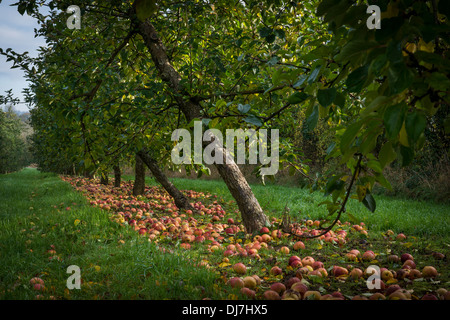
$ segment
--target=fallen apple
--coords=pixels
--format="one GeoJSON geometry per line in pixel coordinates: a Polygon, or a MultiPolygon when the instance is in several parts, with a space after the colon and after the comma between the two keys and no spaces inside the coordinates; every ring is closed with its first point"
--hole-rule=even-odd
{"type": "Polygon", "coordinates": [[[246,272],[246,266],[242,263],[237,263],[233,265],[233,269],[236,273],[241,274],[245,274],[246,272]]]}
{"type": "Polygon", "coordinates": [[[232,287],[235,288],[243,288],[244,286],[244,282],[241,278],[237,277],[232,277],[234,278],[229,279],[227,283],[232,287]]]}
{"type": "Polygon", "coordinates": [[[253,289],[257,286],[257,282],[255,278],[251,276],[247,276],[243,279],[244,285],[244,286],[248,288],[253,289]]]}
{"type": "Polygon", "coordinates": [[[282,274],[282,269],[280,267],[276,266],[272,267],[270,270],[270,274],[274,275],[278,275],[282,274]]]}
{"type": "Polygon", "coordinates": [[[305,249],[305,245],[302,241],[298,241],[294,243],[293,248],[295,250],[301,250],[305,249]]]}
{"type": "Polygon", "coordinates": [[[357,268],[353,268],[350,272],[349,275],[352,279],[356,280],[360,279],[363,275],[363,271],[361,269],[357,268]]]}
{"type": "Polygon", "coordinates": [[[403,263],[408,260],[414,260],[414,259],[412,255],[408,253],[405,253],[401,255],[401,262],[403,263]]]}
{"type": "Polygon", "coordinates": [[[270,286],[270,290],[272,290],[276,292],[281,295],[286,289],[286,287],[283,283],[279,282],[275,282],[270,286]]]}
{"type": "Polygon", "coordinates": [[[437,270],[432,266],[426,266],[422,269],[422,273],[423,277],[428,278],[433,278],[437,276],[438,274],[437,270]]]}
{"type": "Polygon", "coordinates": [[[267,300],[281,300],[281,299],[280,295],[276,292],[272,290],[266,290],[263,295],[263,297],[267,300]]]}
{"type": "Polygon", "coordinates": [[[290,250],[287,246],[284,246],[280,248],[280,252],[284,254],[289,254],[290,250]]]}
{"type": "Polygon", "coordinates": [[[256,292],[247,287],[244,287],[240,289],[241,294],[242,294],[246,296],[251,299],[255,299],[256,295],[256,292]]]}
{"type": "Polygon", "coordinates": [[[320,300],[321,296],[320,292],[316,291],[306,291],[303,296],[303,299],[306,300],[320,300]]]}

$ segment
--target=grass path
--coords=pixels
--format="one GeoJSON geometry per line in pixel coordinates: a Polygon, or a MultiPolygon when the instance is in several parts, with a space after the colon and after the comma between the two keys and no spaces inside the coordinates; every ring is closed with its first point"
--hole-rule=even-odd
{"type": "Polygon", "coordinates": [[[27,168],[20,172],[6,175],[0,175],[0,300],[11,299],[85,299],[200,299],[205,296],[218,297],[213,288],[217,275],[203,268],[194,268],[186,252],[175,250],[173,254],[164,253],[145,238],[139,237],[137,233],[110,220],[107,212],[89,205],[84,197],[56,175],[40,173],[36,170],[27,168]],[[81,270],[81,289],[67,289],[67,267],[71,265],[78,265],[81,270]],[[45,282],[45,288],[42,292],[33,290],[29,282],[34,277],[41,277],[45,282]]]}

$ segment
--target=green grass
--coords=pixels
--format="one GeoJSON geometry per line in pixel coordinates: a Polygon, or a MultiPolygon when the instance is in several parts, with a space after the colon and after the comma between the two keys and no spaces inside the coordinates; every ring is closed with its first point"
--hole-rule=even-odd
{"type": "Polygon", "coordinates": [[[33,291],[29,282],[32,277],[41,277],[45,282],[45,291],[40,293],[46,300],[52,296],[58,299],[200,299],[204,297],[219,298],[220,294],[213,291],[218,275],[204,268],[194,268],[188,252],[173,249],[173,253],[165,253],[137,233],[110,220],[107,212],[90,206],[82,195],[74,191],[70,185],[52,174],[44,174],[32,169],[25,169],[20,172],[6,175],[0,175],[0,299],[35,299],[38,292],[33,291]],[[69,265],[80,266],[82,283],[81,290],[67,289],[66,282],[70,274],[66,273],[69,265]],[[49,260],[48,252],[52,245],[56,251],[58,259],[49,260]]]}
{"type": "MultiPolygon", "coordinates": [[[[175,243],[166,247],[167,242],[157,245],[128,227],[119,224],[111,219],[111,213],[89,205],[85,197],[56,175],[41,173],[33,169],[25,169],[17,173],[0,176],[0,299],[35,299],[37,294],[48,300],[52,296],[58,299],[201,299],[206,297],[214,299],[227,298],[234,291],[220,287],[226,279],[236,275],[230,267],[220,267],[223,257],[221,250],[211,253],[203,244],[194,244],[190,251],[178,249],[175,243]],[[67,268],[70,264],[81,267],[82,290],[66,288],[67,268]],[[32,277],[41,277],[45,282],[45,292],[35,292],[28,283],[32,277]],[[204,259],[208,260],[212,268],[197,267],[194,263],[204,259]],[[57,252],[50,256],[48,250],[53,247],[57,252]],[[49,261],[49,256],[58,257],[49,261]]],[[[377,212],[373,214],[354,200],[349,203],[348,209],[352,214],[366,223],[369,231],[369,238],[360,237],[359,233],[350,233],[347,245],[343,247],[311,239],[301,256],[311,255],[325,263],[327,268],[337,265],[349,265],[343,256],[349,249],[374,250],[382,265],[387,265],[386,256],[391,253],[412,252],[420,268],[426,265],[435,265],[441,274],[439,281],[401,282],[402,286],[413,288],[419,297],[430,290],[434,290],[440,286],[449,287],[449,267],[446,260],[436,260],[431,256],[433,251],[443,252],[448,258],[449,232],[449,207],[428,202],[421,202],[377,196],[377,212]],[[385,240],[381,234],[388,229],[405,233],[408,237],[407,242],[385,240]]],[[[286,204],[297,219],[320,218],[326,214],[325,209],[316,205],[324,199],[320,193],[310,193],[305,189],[272,185],[252,185],[253,191],[268,215],[280,217],[286,204]]],[[[261,250],[262,259],[231,257],[229,263],[244,262],[253,273],[258,273],[267,281],[258,292],[259,296],[270,282],[280,280],[269,275],[268,271],[275,261],[285,267],[287,257],[275,249],[283,245],[293,246],[289,239],[274,243],[274,250],[261,250]]],[[[226,201],[233,200],[223,182],[185,179],[171,179],[177,187],[183,190],[189,189],[218,195],[218,199],[226,201]]],[[[323,282],[314,277],[310,279],[310,289],[332,291],[341,290],[350,294],[364,293],[364,284],[348,281],[344,282],[333,280],[323,282]]],[[[147,185],[157,185],[153,178],[147,178],[147,185]]],[[[354,266],[367,267],[368,262],[358,263],[354,266]]],[[[388,265],[393,269],[398,269],[402,265],[388,265]]],[[[134,178],[126,175],[123,180],[134,178]]]]}
{"type": "MultiPolygon", "coordinates": [[[[365,206],[356,200],[350,199],[347,205],[347,211],[364,223],[373,231],[385,231],[390,229],[398,233],[402,232],[409,235],[428,236],[450,240],[450,206],[446,204],[440,204],[429,201],[416,201],[379,195],[375,196],[377,207],[374,213],[367,210],[365,206]]],[[[291,215],[297,219],[311,219],[325,218],[327,214],[326,207],[317,205],[326,199],[321,192],[310,193],[309,189],[275,185],[262,185],[252,184],[251,188],[265,211],[271,216],[281,217],[286,204],[289,208],[291,215]]],[[[188,189],[216,194],[227,201],[233,200],[224,182],[215,180],[197,180],[177,178],[172,178],[171,180],[179,189],[184,190],[188,189]]],[[[150,185],[157,185],[156,180],[147,177],[146,183],[150,185]]],[[[345,221],[349,219],[344,213],[341,220],[345,221]]],[[[125,176],[124,179],[135,179],[131,176],[125,176]]]]}

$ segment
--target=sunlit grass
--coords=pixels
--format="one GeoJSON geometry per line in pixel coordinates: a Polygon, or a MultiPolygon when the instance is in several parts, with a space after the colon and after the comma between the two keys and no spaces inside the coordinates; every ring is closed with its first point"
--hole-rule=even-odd
{"type": "Polygon", "coordinates": [[[52,174],[42,174],[33,169],[24,169],[22,172],[0,176],[0,299],[35,299],[38,294],[45,299],[53,298],[58,299],[200,299],[204,297],[219,298],[220,294],[215,292],[213,284],[218,276],[212,271],[194,266],[188,252],[173,248],[171,253],[161,251],[159,247],[133,231],[110,220],[107,212],[90,206],[82,195],[74,191],[70,185],[52,174]],[[71,275],[66,272],[69,265],[80,266],[82,283],[80,290],[74,289],[68,290],[66,286],[67,278],[71,275]],[[45,282],[46,291],[40,292],[33,291],[28,281],[34,277],[41,277],[45,282]],[[48,255],[47,251],[54,248],[57,253],[48,255]],[[49,261],[50,256],[56,257],[49,261]]]}

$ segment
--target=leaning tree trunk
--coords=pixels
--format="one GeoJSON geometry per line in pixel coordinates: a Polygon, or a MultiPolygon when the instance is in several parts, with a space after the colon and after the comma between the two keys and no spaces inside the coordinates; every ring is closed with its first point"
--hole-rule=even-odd
{"type": "MultiPolygon", "coordinates": [[[[167,55],[165,47],[160,39],[156,30],[148,19],[143,22],[139,22],[138,29],[144,40],[162,80],[167,83],[173,92],[178,105],[188,122],[201,117],[201,107],[198,101],[194,99],[189,99],[189,93],[185,92],[180,85],[181,81],[181,76],[178,72],[172,65],[167,55]]],[[[248,183],[240,170],[234,161],[221,164],[215,164],[218,171],[238,205],[246,231],[250,233],[258,231],[267,224],[268,220],[252,191],[248,183]]],[[[224,158],[228,154],[225,149],[224,158]]]]}
{"type": "Polygon", "coordinates": [[[167,177],[161,169],[155,159],[152,158],[148,151],[144,150],[140,150],[137,154],[141,159],[148,167],[155,178],[172,197],[174,200],[176,206],[180,209],[188,209],[193,210],[187,197],[169,181],[167,177]]]}
{"type": "Polygon", "coordinates": [[[145,168],[144,163],[141,158],[137,154],[135,157],[135,180],[133,188],[133,195],[136,195],[135,196],[144,194],[145,190],[145,168]]]}
{"type": "Polygon", "coordinates": [[[100,184],[104,185],[108,185],[109,183],[109,179],[108,174],[105,170],[104,172],[101,172],[100,176],[101,176],[100,180],[100,184]]]}
{"type": "Polygon", "coordinates": [[[114,183],[114,187],[120,187],[121,183],[121,173],[120,166],[118,165],[114,165],[113,169],[114,171],[114,178],[115,176],[114,183]]]}

